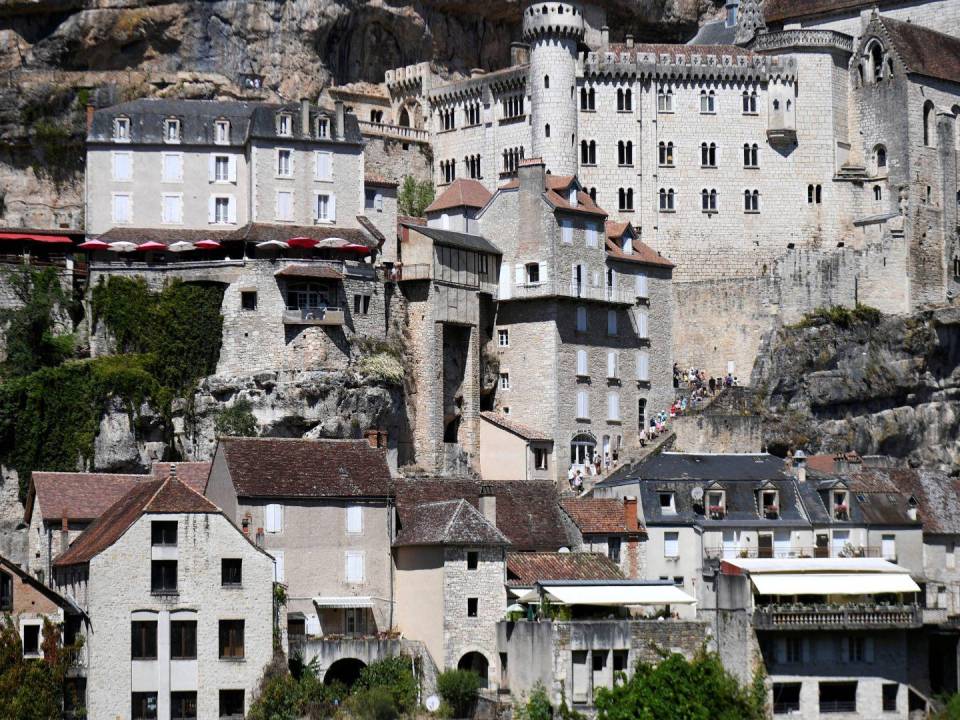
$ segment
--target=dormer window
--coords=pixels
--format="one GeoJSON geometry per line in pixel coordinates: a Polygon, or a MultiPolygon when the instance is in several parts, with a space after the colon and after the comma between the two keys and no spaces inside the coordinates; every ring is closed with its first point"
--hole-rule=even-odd
{"type": "Polygon", "coordinates": [[[669,515],[676,514],[675,496],[673,492],[658,492],[660,510],[662,515],[669,515]]]}
{"type": "Polygon", "coordinates": [[[568,201],[571,206],[577,207],[577,190],[576,185],[570,188],[568,195],[568,201]]]}
{"type": "Polygon", "coordinates": [[[622,237],[622,250],[624,254],[633,254],[632,236],[628,233],[624,233],[622,237]]]}
{"type": "Polygon", "coordinates": [[[711,519],[720,520],[724,518],[725,514],[725,492],[721,490],[711,490],[706,493],[706,502],[708,515],[711,519]]]}
{"type": "Polygon", "coordinates": [[[761,493],[761,504],[763,516],[768,519],[777,519],[780,517],[779,498],[779,494],[777,490],[763,490],[761,493]]]}
{"type": "Polygon", "coordinates": [[[326,118],[319,118],[317,121],[317,129],[316,134],[318,139],[324,139],[329,138],[329,120],[326,118]]]}
{"type": "Polygon", "coordinates": [[[279,114],[277,118],[277,134],[281,136],[292,136],[292,117],[288,114],[279,114]]]}
{"type": "Polygon", "coordinates": [[[832,503],[832,513],[835,520],[849,520],[849,493],[845,490],[835,490],[831,492],[832,503]]]}
{"type": "Polygon", "coordinates": [[[217,120],[215,123],[215,143],[222,145],[229,144],[230,130],[230,123],[226,120],[217,120]]]}
{"type": "Polygon", "coordinates": [[[179,119],[166,119],[164,122],[164,141],[168,143],[179,143],[181,138],[181,128],[179,119]]]}
{"type": "Polygon", "coordinates": [[[119,142],[129,142],[130,138],[130,122],[129,118],[123,117],[114,118],[114,139],[119,142]]]}

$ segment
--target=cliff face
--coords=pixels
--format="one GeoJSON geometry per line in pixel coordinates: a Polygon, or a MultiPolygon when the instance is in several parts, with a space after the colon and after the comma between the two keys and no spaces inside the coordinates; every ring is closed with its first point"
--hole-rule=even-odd
{"type": "Polygon", "coordinates": [[[898,457],[913,465],[926,465],[948,472],[960,469],[960,308],[950,308],[903,317],[885,317],[875,321],[854,319],[839,324],[823,319],[776,331],[763,343],[751,383],[759,389],[764,412],[763,441],[770,451],[780,455],[793,447],[816,453],[854,450],[861,454],[883,454],[898,457]]]}
{"type": "MultiPolygon", "coordinates": [[[[103,106],[143,96],[284,99],[315,98],[327,86],[357,81],[381,82],[385,70],[429,59],[443,72],[458,73],[476,67],[495,69],[508,63],[510,42],[519,40],[522,0],[419,0],[413,3],[388,0],[193,0],[0,0],[0,225],[82,228],[83,110],[88,101],[103,106]],[[244,89],[239,82],[242,74],[262,75],[263,85],[257,92],[244,89]]],[[[629,31],[652,41],[682,41],[693,35],[701,19],[723,5],[721,0],[596,0],[606,8],[614,37],[629,31]]]]}

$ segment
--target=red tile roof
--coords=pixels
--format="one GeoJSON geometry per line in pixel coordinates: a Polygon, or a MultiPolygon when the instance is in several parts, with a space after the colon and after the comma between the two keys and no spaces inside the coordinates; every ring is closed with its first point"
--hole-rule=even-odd
{"type": "Polygon", "coordinates": [[[165,462],[155,462],[153,466],[153,476],[157,479],[165,478],[171,475],[171,467],[176,465],[176,477],[192,489],[204,495],[211,464],[210,462],[179,462],[175,463],[165,462]]]}
{"type": "Polygon", "coordinates": [[[466,545],[510,545],[509,540],[472,505],[464,499],[425,503],[408,508],[402,517],[402,524],[394,546],[429,545],[461,546],[466,545]]]}
{"type": "Polygon", "coordinates": [[[627,229],[631,227],[630,223],[622,223],[607,221],[606,226],[607,241],[606,248],[609,255],[619,260],[641,264],[671,268],[676,267],[671,261],[638,239],[635,232],[631,241],[633,252],[629,254],[624,252],[621,248],[620,240],[627,229]]]}
{"type": "Polygon", "coordinates": [[[384,450],[372,448],[366,440],[318,440],[271,438],[242,438],[226,437],[219,440],[230,476],[239,497],[262,497],[309,498],[332,497],[387,497],[393,493],[393,484],[384,450]]]}
{"type": "Polygon", "coordinates": [[[118,501],[111,506],[78,537],[67,550],[54,561],[55,566],[61,567],[85,563],[115,543],[141,515],[151,513],[220,513],[219,509],[204,497],[175,478],[140,482],[118,501]]]}
{"type": "Polygon", "coordinates": [[[430,213],[453,208],[464,207],[480,208],[484,207],[492,195],[482,184],[475,180],[461,178],[454,181],[426,208],[425,212],[430,213]]]}
{"type": "Polygon", "coordinates": [[[954,83],[960,83],[960,39],[913,23],[904,22],[881,16],[878,22],[885,30],[897,54],[909,72],[954,83]]]}
{"type": "Polygon", "coordinates": [[[376,174],[366,174],[364,180],[365,186],[394,188],[398,187],[399,183],[383,176],[376,174]]]}
{"type": "MultiPolygon", "coordinates": [[[[606,217],[607,213],[594,202],[590,195],[582,190],[578,190],[576,207],[572,205],[567,201],[566,193],[560,194],[568,189],[576,176],[566,176],[546,174],[544,196],[554,208],[576,213],[606,217]]],[[[500,186],[500,190],[510,190],[519,188],[519,179],[516,178],[500,186]]],[[[528,164],[535,164],[533,161],[528,164]]]]}
{"type": "Polygon", "coordinates": [[[25,522],[29,523],[34,509],[39,508],[44,521],[57,521],[64,517],[73,521],[91,521],[96,519],[108,508],[138,484],[151,479],[148,475],[34,471],[26,505],[25,522]]]}
{"type": "Polygon", "coordinates": [[[627,526],[625,519],[624,504],[622,500],[614,498],[566,498],[561,501],[561,506],[577,526],[583,534],[643,533],[644,529],[638,525],[636,529],[627,526]]]}
{"type": "Polygon", "coordinates": [[[495,425],[511,432],[528,441],[534,441],[551,442],[554,440],[541,431],[529,427],[513,420],[504,415],[489,411],[482,411],[480,416],[495,425]]]}
{"type": "Polygon", "coordinates": [[[529,587],[538,582],[550,580],[622,580],[624,576],[618,565],[604,555],[586,552],[569,553],[549,552],[508,552],[507,557],[507,585],[518,587],[529,587]]]}

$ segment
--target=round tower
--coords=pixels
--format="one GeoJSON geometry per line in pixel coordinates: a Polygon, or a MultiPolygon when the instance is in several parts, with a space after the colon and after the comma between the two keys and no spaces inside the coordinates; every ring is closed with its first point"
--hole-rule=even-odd
{"type": "Polygon", "coordinates": [[[530,47],[529,78],[531,109],[532,145],[532,157],[542,157],[548,171],[560,175],[571,175],[577,172],[577,131],[576,62],[578,45],[584,38],[584,20],[581,4],[574,2],[554,0],[530,3],[523,12],[523,37],[530,47]]]}

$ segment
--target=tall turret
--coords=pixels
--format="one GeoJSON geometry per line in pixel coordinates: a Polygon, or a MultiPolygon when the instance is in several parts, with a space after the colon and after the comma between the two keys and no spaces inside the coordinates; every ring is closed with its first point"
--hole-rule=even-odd
{"type": "Polygon", "coordinates": [[[578,45],[584,38],[585,28],[582,6],[578,3],[566,1],[547,1],[530,3],[523,13],[523,38],[530,46],[529,84],[530,88],[532,128],[532,157],[541,157],[549,171],[555,174],[575,174],[577,170],[577,128],[576,61],[578,45]]]}

